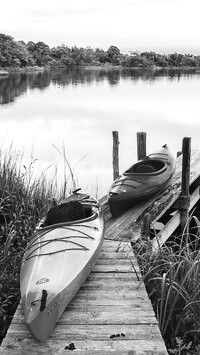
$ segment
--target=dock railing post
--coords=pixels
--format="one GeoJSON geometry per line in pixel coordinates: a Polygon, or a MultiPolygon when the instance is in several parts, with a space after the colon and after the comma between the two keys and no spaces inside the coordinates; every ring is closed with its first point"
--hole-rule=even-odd
{"type": "Polygon", "coordinates": [[[113,179],[115,180],[119,175],[119,140],[118,131],[114,131],[112,132],[113,136],[113,179]]]}
{"type": "Polygon", "coordinates": [[[146,133],[144,132],[137,132],[137,156],[138,160],[139,160],[145,157],[146,155],[146,133]]]}
{"type": "Polygon", "coordinates": [[[183,155],[182,166],[182,182],[181,189],[180,202],[181,222],[181,232],[185,232],[188,233],[189,226],[187,225],[189,214],[190,194],[189,195],[190,174],[190,167],[191,147],[191,138],[189,137],[184,137],[182,143],[182,151],[183,155]]]}

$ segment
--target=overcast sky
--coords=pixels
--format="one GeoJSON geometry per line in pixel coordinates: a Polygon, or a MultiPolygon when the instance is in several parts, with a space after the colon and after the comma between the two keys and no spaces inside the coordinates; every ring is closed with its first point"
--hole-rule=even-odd
{"type": "Polygon", "coordinates": [[[131,50],[150,50],[162,53],[176,52],[200,54],[200,0],[71,0],[36,0],[32,1],[24,0],[0,0],[0,32],[10,35],[16,40],[33,41],[43,41],[51,47],[59,45],[63,43],[69,46],[90,46],[93,48],[99,47],[105,50],[111,45],[115,45],[123,52],[131,50]]]}

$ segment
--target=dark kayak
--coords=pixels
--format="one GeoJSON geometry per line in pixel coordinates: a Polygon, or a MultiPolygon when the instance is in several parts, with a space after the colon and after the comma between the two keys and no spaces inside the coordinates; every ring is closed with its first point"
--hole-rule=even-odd
{"type": "Polygon", "coordinates": [[[162,148],[162,149],[147,156],[133,165],[114,181],[109,191],[108,201],[109,203],[111,213],[114,218],[119,216],[130,208],[136,203],[147,199],[155,195],[166,186],[172,177],[175,169],[175,161],[166,144],[162,148]]]}

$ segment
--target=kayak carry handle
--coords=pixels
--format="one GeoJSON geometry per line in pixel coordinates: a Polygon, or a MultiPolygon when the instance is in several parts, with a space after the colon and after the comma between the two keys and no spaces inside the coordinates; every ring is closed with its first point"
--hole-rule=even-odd
{"type": "Polygon", "coordinates": [[[76,193],[82,189],[80,188],[77,189],[72,191],[72,193],[76,193]]]}
{"type": "Polygon", "coordinates": [[[31,302],[31,306],[33,306],[36,304],[34,303],[41,302],[40,309],[38,310],[43,311],[44,311],[44,310],[46,307],[47,296],[48,294],[46,290],[42,290],[42,298],[37,300],[37,299],[31,302]]]}
{"type": "Polygon", "coordinates": [[[46,307],[47,295],[47,291],[46,290],[42,290],[42,296],[41,300],[40,311],[44,311],[44,310],[46,307]]]}

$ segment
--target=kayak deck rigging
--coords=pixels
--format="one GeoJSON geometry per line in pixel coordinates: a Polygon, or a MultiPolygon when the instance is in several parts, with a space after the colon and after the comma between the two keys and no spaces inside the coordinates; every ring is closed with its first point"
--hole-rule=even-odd
{"type": "MultiPolygon", "coordinates": [[[[72,250],[88,250],[90,249],[86,247],[80,243],[70,240],[71,239],[78,238],[95,240],[96,239],[92,236],[86,233],[81,230],[70,227],[73,225],[67,226],[61,226],[55,225],[57,226],[50,226],[52,227],[47,230],[41,232],[43,233],[38,233],[40,231],[37,231],[37,233],[36,237],[33,242],[29,244],[26,250],[27,251],[28,251],[36,246],[36,248],[29,253],[24,260],[24,262],[30,259],[30,258],[47,255],[51,255],[57,253],[72,250]],[[77,246],[78,247],[60,249],[56,251],[53,252],[43,253],[32,255],[32,254],[41,249],[47,245],[54,242],[59,242],[70,243],[77,246]],[[37,240],[42,237],[51,231],[56,230],[54,229],[60,228],[69,230],[80,233],[80,235],[67,236],[63,237],[59,237],[51,239],[41,240],[37,240]]],[[[98,231],[98,228],[94,226],[86,225],[82,224],[84,225],[75,225],[77,226],[89,228],[98,231]]]]}
{"type": "Polygon", "coordinates": [[[69,243],[73,244],[77,246],[76,248],[68,248],[60,249],[56,251],[46,253],[42,253],[34,255],[30,255],[32,254],[39,249],[40,249],[44,246],[45,246],[51,242],[55,241],[59,241],[59,239],[55,240],[48,240],[44,245],[40,246],[39,246],[30,253],[24,260],[25,261],[29,260],[30,258],[42,256],[48,255],[52,255],[61,252],[75,250],[89,250],[89,249],[82,245],[78,243],[70,241],[67,241],[67,243],[69,243]],[[78,248],[79,247],[81,248],[78,248]]]}

